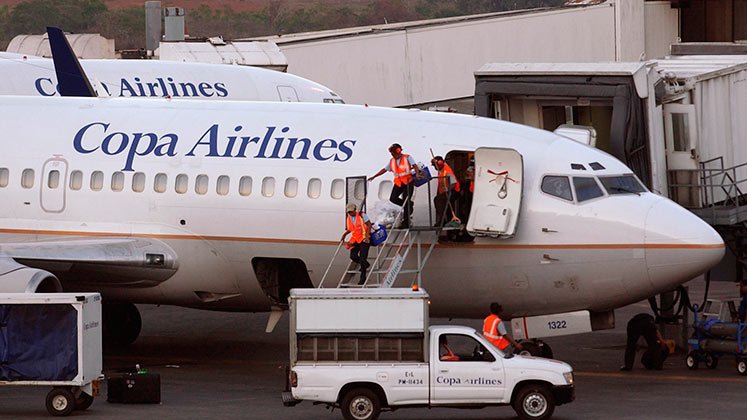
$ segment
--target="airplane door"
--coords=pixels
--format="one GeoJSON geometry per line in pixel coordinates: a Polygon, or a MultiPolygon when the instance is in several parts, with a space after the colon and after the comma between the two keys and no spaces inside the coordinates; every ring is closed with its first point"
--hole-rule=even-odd
{"type": "Polygon", "coordinates": [[[277,86],[277,88],[281,101],[286,102],[300,102],[296,91],[292,86],[277,86]]]}
{"type": "Polygon", "coordinates": [[[67,161],[57,155],[45,162],[42,170],[41,191],[40,203],[43,210],[50,213],[59,213],[63,211],[65,207],[67,174],[68,166],[67,161]]]}
{"type": "Polygon", "coordinates": [[[467,230],[474,236],[511,237],[515,234],[522,198],[523,166],[523,158],[518,152],[512,149],[496,148],[478,148],[475,152],[475,172],[473,201],[467,226],[467,230]]]}
{"type": "Polygon", "coordinates": [[[669,170],[693,170],[698,169],[697,136],[697,131],[695,109],[695,105],[683,104],[665,104],[663,108],[665,128],[667,163],[669,170]]]}

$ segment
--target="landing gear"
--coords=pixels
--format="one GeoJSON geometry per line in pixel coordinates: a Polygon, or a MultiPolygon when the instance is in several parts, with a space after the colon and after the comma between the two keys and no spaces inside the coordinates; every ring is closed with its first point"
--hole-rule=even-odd
{"type": "Polygon", "coordinates": [[[141,332],[142,324],[142,320],[138,310],[135,304],[102,304],[103,342],[108,346],[126,346],[135,342],[141,332]]]}
{"type": "Polygon", "coordinates": [[[553,358],[553,353],[551,348],[548,344],[541,340],[537,339],[530,340],[525,340],[520,342],[523,348],[518,354],[526,356],[530,356],[548,358],[553,358]]]}

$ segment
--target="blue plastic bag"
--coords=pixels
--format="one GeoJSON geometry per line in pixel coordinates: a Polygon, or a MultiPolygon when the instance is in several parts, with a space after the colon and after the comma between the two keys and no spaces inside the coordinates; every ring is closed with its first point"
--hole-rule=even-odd
{"type": "Polygon", "coordinates": [[[432,177],[428,168],[426,167],[421,167],[421,174],[425,175],[424,176],[418,177],[414,177],[414,183],[416,187],[419,187],[425,184],[429,181],[430,181],[432,177]]]}
{"type": "Polygon", "coordinates": [[[387,233],[386,229],[384,225],[379,224],[379,230],[374,230],[371,234],[371,246],[378,246],[384,242],[387,237],[387,233]]]}

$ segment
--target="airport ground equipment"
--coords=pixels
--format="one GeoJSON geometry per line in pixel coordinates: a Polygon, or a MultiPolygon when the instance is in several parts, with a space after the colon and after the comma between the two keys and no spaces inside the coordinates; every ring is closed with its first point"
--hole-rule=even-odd
{"type": "Polygon", "coordinates": [[[736,360],[736,370],[741,375],[747,375],[747,323],[741,322],[727,322],[717,319],[709,319],[699,318],[697,305],[695,305],[693,329],[693,335],[688,341],[690,350],[686,358],[686,364],[689,369],[697,369],[702,361],[710,369],[715,369],[718,365],[719,359],[725,356],[734,356],[736,360]]]}
{"type": "Polygon", "coordinates": [[[554,360],[514,355],[499,350],[474,329],[461,326],[429,326],[429,296],[425,290],[414,288],[294,289],[290,290],[290,363],[286,390],[282,393],[283,405],[293,406],[305,400],[332,408],[340,408],[346,420],[376,420],[381,411],[391,411],[402,408],[435,407],[481,408],[491,406],[512,406],[521,419],[549,419],[557,406],[573,401],[575,392],[572,368],[568,364],[554,360]]]}
{"type": "Polygon", "coordinates": [[[52,416],[67,416],[75,410],[84,410],[89,408],[98,392],[98,385],[102,377],[102,342],[101,297],[98,293],[2,293],[0,297],[0,386],[51,386],[52,390],[46,395],[46,409],[52,416]]]}

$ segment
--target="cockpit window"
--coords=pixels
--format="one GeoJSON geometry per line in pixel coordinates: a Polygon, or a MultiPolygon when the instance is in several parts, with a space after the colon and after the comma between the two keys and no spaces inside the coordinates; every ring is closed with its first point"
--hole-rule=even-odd
{"type": "Polygon", "coordinates": [[[612,176],[600,177],[600,180],[607,191],[609,195],[626,194],[638,194],[646,191],[642,184],[637,179],[634,175],[622,175],[618,176],[612,176]]]}
{"type": "Polygon", "coordinates": [[[593,177],[573,177],[573,182],[574,188],[576,192],[577,202],[582,202],[605,195],[599,186],[596,181],[593,177]]]}
{"type": "Polygon", "coordinates": [[[345,104],[344,100],[340,99],[330,98],[324,98],[323,101],[325,103],[345,104]]]}
{"type": "Polygon", "coordinates": [[[546,193],[553,196],[570,201],[574,201],[573,200],[569,178],[565,176],[553,176],[549,175],[543,177],[542,181],[541,190],[546,193]]]}

